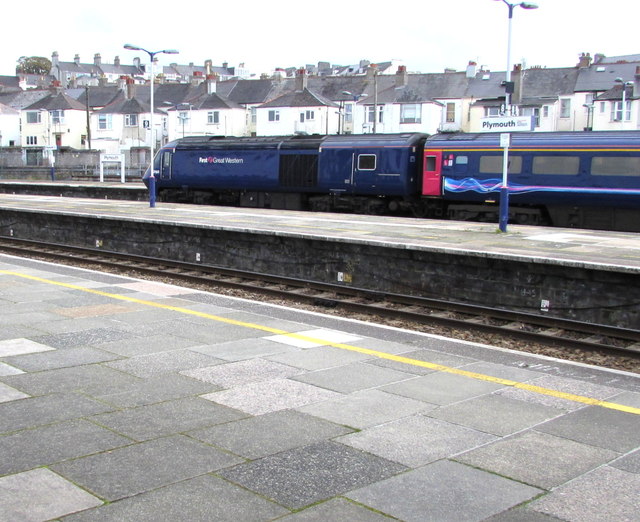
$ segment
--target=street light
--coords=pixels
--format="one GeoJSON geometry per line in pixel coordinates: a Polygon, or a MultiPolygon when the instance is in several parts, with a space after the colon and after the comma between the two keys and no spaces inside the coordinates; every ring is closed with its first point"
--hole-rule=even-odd
{"type": "MultiPolygon", "coordinates": [[[[538,9],[537,4],[529,2],[511,3],[506,0],[494,0],[501,1],[508,7],[508,30],[507,53],[506,79],[505,82],[505,112],[510,115],[512,114],[511,101],[511,94],[513,91],[513,86],[511,82],[511,50],[512,28],[512,21],[514,8],[519,6],[524,9],[538,9]]],[[[502,186],[500,190],[499,213],[499,228],[502,233],[507,231],[509,200],[508,177],[508,145],[504,145],[503,172],[502,186]]]]}
{"type": "Polygon", "coordinates": [[[129,44],[125,44],[123,49],[146,52],[149,56],[150,60],[150,75],[151,79],[150,90],[150,129],[151,133],[150,154],[151,158],[149,187],[150,193],[150,206],[155,208],[155,187],[154,164],[154,144],[155,146],[154,124],[154,59],[157,54],[178,54],[178,50],[169,49],[157,51],[149,51],[141,47],[129,44]]]}
{"type": "Polygon", "coordinates": [[[614,80],[614,82],[622,84],[622,103],[621,122],[621,126],[624,127],[625,116],[626,110],[626,87],[635,85],[632,81],[625,81],[619,77],[614,80]]]}

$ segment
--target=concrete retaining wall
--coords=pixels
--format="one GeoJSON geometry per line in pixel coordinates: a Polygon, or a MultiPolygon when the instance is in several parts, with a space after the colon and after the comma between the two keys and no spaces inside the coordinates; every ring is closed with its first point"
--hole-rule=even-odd
{"type": "Polygon", "coordinates": [[[498,307],[636,329],[640,328],[640,276],[634,274],[567,267],[538,263],[503,260],[480,255],[450,254],[276,235],[237,232],[193,226],[189,227],[158,223],[128,221],[106,218],[79,217],[3,210],[0,214],[0,235],[26,239],[33,239],[196,263],[198,254],[201,263],[205,264],[340,284],[386,292],[455,300],[460,302],[498,307]],[[543,311],[545,301],[552,303],[548,311],[543,311]]]}

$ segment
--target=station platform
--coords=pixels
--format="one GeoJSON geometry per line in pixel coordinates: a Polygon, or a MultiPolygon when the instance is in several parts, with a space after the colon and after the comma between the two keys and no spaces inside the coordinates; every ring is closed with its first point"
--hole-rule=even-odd
{"type": "Polygon", "coordinates": [[[509,225],[507,233],[499,233],[496,224],[489,224],[390,217],[157,203],[152,209],[148,202],[0,194],[0,236],[39,240],[297,278],[388,293],[408,294],[630,328],[640,330],[640,241],[639,234],[509,225]]]}
{"type": "Polygon", "coordinates": [[[544,521],[637,521],[637,500],[640,489],[640,376],[545,358],[461,341],[81,269],[0,255],[0,519],[10,521],[73,520],[267,520],[544,521]]]}

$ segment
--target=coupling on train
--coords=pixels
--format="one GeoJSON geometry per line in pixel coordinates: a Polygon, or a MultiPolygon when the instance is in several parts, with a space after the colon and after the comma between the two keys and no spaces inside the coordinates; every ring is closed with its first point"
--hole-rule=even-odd
{"type": "MultiPolygon", "coordinates": [[[[158,151],[153,166],[157,198],[162,201],[206,203],[252,207],[379,214],[412,214],[420,217],[497,222],[499,215],[499,193],[502,186],[503,154],[499,133],[459,133],[428,135],[417,133],[396,134],[268,137],[187,137],[167,144],[158,151]]],[[[513,223],[628,231],[640,231],[640,131],[566,132],[513,133],[508,158],[509,222],[513,223]]],[[[149,185],[150,168],[143,179],[149,185]]]]}

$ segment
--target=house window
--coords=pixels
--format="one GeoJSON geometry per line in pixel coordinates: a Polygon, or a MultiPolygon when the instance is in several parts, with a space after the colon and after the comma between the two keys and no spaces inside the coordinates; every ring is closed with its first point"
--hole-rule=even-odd
{"type": "Polygon", "coordinates": [[[189,121],[189,111],[180,111],[178,115],[178,118],[181,124],[184,125],[185,125],[185,123],[189,121]]]}
{"type": "MultiPolygon", "coordinates": [[[[622,101],[618,102],[611,102],[611,121],[622,121],[623,114],[622,105],[622,101]]],[[[629,121],[631,118],[631,101],[625,101],[626,110],[624,112],[624,121],[629,121]]]]}
{"type": "Polygon", "coordinates": [[[565,98],[560,100],[560,118],[570,118],[571,114],[571,99],[569,98],[565,98]]]}
{"type": "Polygon", "coordinates": [[[604,101],[600,102],[600,113],[603,114],[606,112],[606,102],[602,102],[604,101]]]}
{"type": "Polygon", "coordinates": [[[306,121],[313,121],[315,118],[315,114],[313,110],[307,110],[305,111],[300,113],[300,122],[303,123],[306,121]]]}
{"type": "Polygon", "coordinates": [[[101,130],[111,130],[112,128],[112,115],[110,114],[99,114],[98,117],[98,129],[101,130]]]}
{"type": "Polygon", "coordinates": [[[37,136],[27,136],[26,139],[27,145],[37,145],[37,136]]]}
{"type": "Polygon", "coordinates": [[[257,114],[256,107],[252,107],[250,110],[251,118],[251,122],[252,124],[256,124],[257,120],[257,114]]]}
{"type": "Polygon", "coordinates": [[[62,110],[52,110],[54,111],[50,111],[50,113],[52,120],[52,124],[57,125],[64,124],[64,111],[62,110]]]}
{"type": "Polygon", "coordinates": [[[220,120],[220,116],[219,111],[209,111],[207,114],[207,123],[210,124],[219,124],[220,120]]]}
{"type": "Polygon", "coordinates": [[[454,123],[455,121],[455,112],[456,106],[455,108],[455,103],[449,102],[446,105],[446,122],[449,123],[454,123]]]}
{"type": "Polygon", "coordinates": [[[484,108],[485,118],[489,118],[498,117],[500,116],[500,107],[490,106],[491,107],[486,107],[484,108]]]}
{"type": "MultiPolygon", "coordinates": [[[[375,106],[367,106],[367,122],[369,123],[373,123],[374,121],[374,114],[375,106]]],[[[377,106],[378,112],[378,123],[383,123],[383,109],[381,106],[377,106]]]]}
{"type": "Polygon", "coordinates": [[[37,124],[41,123],[41,113],[38,111],[29,111],[26,113],[27,123],[30,124],[37,124]]]}
{"type": "Polygon", "coordinates": [[[269,110],[268,115],[268,121],[271,122],[275,122],[279,121],[280,117],[279,111],[277,110],[269,110]]]}
{"type": "Polygon", "coordinates": [[[349,103],[345,104],[345,108],[344,121],[347,123],[351,123],[353,120],[353,109],[354,105],[349,103]]]}
{"type": "Polygon", "coordinates": [[[125,126],[128,127],[137,127],[138,125],[138,115],[136,114],[125,114],[125,126]]]}
{"type": "Polygon", "coordinates": [[[523,108],[522,111],[522,116],[529,116],[533,117],[533,121],[536,128],[540,126],[540,109],[538,108],[523,108]]]}
{"type": "Polygon", "coordinates": [[[549,116],[549,106],[543,106],[543,116],[544,118],[548,118],[549,116]]]}
{"type": "Polygon", "coordinates": [[[402,104],[401,106],[400,123],[421,123],[421,110],[422,106],[419,104],[402,104]]]}

